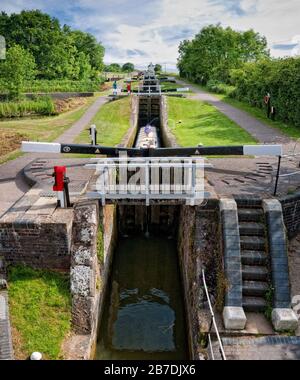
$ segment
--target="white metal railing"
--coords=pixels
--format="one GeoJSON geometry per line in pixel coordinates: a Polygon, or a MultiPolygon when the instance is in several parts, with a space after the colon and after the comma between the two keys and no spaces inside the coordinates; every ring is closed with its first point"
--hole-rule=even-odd
{"type": "MultiPolygon", "coordinates": [[[[205,275],[205,271],[204,270],[202,271],[203,283],[204,287],[209,307],[212,319],[212,324],[214,327],[217,338],[219,345],[219,349],[222,359],[222,360],[226,361],[227,360],[224,349],[223,344],[221,339],[215,318],[215,315],[212,306],[207,286],[205,275]]],[[[215,360],[215,357],[212,345],[211,336],[211,327],[208,336],[209,343],[211,354],[212,360],[215,360]]]]}
{"type": "Polygon", "coordinates": [[[204,190],[204,168],[210,166],[204,162],[203,158],[153,158],[149,157],[139,158],[120,157],[118,158],[109,158],[91,159],[91,163],[86,165],[86,169],[95,169],[97,178],[95,188],[87,194],[90,198],[101,199],[103,205],[108,201],[125,199],[128,200],[145,200],[147,206],[151,200],[184,200],[186,204],[192,206],[201,204],[206,197],[204,190]]]}

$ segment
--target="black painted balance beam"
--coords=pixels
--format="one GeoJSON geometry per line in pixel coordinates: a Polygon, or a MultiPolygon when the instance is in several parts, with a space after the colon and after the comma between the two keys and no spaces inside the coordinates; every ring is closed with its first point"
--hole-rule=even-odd
{"type": "Polygon", "coordinates": [[[100,155],[114,157],[118,157],[126,152],[128,157],[179,157],[202,156],[239,156],[243,155],[256,156],[282,156],[282,145],[255,145],[233,146],[222,146],[179,148],[163,148],[151,149],[127,148],[98,146],[83,144],[70,144],[27,142],[22,142],[22,151],[28,153],[55,153],[78,154],[100,155]]]}

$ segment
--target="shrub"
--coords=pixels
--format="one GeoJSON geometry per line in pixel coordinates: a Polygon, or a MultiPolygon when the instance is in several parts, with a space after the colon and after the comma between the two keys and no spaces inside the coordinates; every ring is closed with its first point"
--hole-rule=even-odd
{"type": "Polygon", "coordinates": [[[100,90],[100,86],[104,83],[104,78],[100,78],[96,80],[73,81],[71,80],[37,80],[30,82],[26,82],[23,89],[23,93],[32,93],[39,92],[43,93],[60,92],[95,92],[100,90]]]}
{"type": "Polygon", "coordinates": [[[40,97],[35,100],[25,100],[17,102],[4,102],[0,103],[0,118],[6,118],[21,117],[31,115],[53,115],[57,114],[54,102],[50,97],[40,97]]]}
{"type": "Polygon", "coordinates": [[[257,63],[245,64],[243,71],[243,75],[237,75],[234,79],[236,88],[232,95],[239,100],[245,101],[254,106],[262,108],[264,106],[263,101],[264,96],[269,92],[271,96],[271,105],[276,108],[276,116],[279,120],[300,126],[300,58],[285,58],[287,59],[268,60],[257,63]]]}
{"type": "Polygon", "coordinates": [[[234,89],[234,87],[221,82],[217,80],[212,79],[207,82],[207,88],[211,91],[222,94],[230,95],[231,93],[234,89]]]}

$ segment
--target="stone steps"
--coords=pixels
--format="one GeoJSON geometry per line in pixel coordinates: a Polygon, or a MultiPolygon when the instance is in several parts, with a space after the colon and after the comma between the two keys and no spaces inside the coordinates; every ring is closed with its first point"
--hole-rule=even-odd
{"type": "Polygon", "coordinates": [[[269,273],[268,269],[264,266],[242,266],[242,276],[243,280],[248,281],[267,281],[268,279],[268,273],[269,273]]]}
{"type": "Polygon", "coordinates": [[[240,236],[241,251],[242,250],[262,251],[266,250],[265,249],[266,245],[266,240],[264,237],[256,236],[240,236]]]}
{"type": "Polygon", "coordinates": [[[240,236],[265,236],[265,227],[263,223],[251,222],[240,222],[239,225],[240,236]]]}
{"type": "Polygon", "coordinates": [[[251,266],[252,265],[256,266],[267,265],[268,260],[268,256],[266,252],[264,251],[258,251],[246,250],[242,250],[241,253],[242,264],[245,265],[251,266]]]}
{"type": "Polygon", "coordinates": [[[246,312],[264,312],[267,306],[267,304],[266,300],[262,297],[254,297],[246,296],[248,297],[243,297],[243,307],[246,312]]]}
{"type": "Polygon", "coordinates": [[[238,210],[239,223],[240,222],[255,222],[259,223],[263,221],[264,214],[262,209],[256,209],[248,208],[250,209],[244,208],[242,208],[238,210]]]}
{"type": "Polygon", "coordinates": [[[265,297],[266,293],[268,290],[268,284],[267,282],[251,281],[244,281],[243,284],[243,295],[246,296],[265,297]]]}
{"type": "Polygon", "coordinates": [[[240,238],[242,273],[242,282],[243,306],[245,311],[259,313],[265,311],[267,304],[265,297],[268,290],[269,273],[268,266],[267,241],[265,218],[261,202],[257,200],[248,204],[246,200],[241,200],[238,204],[238,213],[240,238]]]}

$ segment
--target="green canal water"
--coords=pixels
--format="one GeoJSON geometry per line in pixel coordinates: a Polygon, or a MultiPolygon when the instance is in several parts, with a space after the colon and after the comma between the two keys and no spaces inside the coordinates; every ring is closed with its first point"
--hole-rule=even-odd
{"type": "Polygon", "coordinates": [[[115,252],[111,277],[100,328],[97,349],[96,360],[180,360],[188,359],[188,353],[186,337],[186,330],[182,289],[175,241],[165,238],[152,236],[148,239],[141,236],[133,238],[121,239],[115,252]]]}

